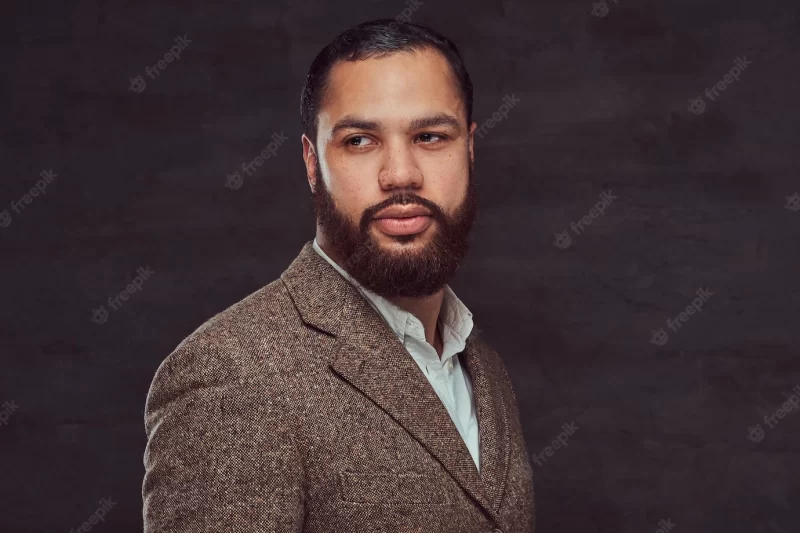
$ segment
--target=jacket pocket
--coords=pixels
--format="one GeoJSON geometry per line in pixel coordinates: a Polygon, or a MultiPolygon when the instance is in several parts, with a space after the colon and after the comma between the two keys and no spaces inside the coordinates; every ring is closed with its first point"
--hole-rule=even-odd
{"type": "Polygon", "coordinates": [[[392,473],[388,472],[372,473],[342,471],[339,475],[341,499],[346,502],[369,504],[391,504],[446,505],[451,503],[451,498],[447,487],[441,483],[442,479],[435,476],[416,473],[392,473]]]}

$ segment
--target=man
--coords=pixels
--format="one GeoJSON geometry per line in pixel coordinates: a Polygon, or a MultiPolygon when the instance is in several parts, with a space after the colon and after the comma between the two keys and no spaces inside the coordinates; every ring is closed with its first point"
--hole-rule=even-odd
{"type": "Polygon", "coordinates": [[[346,533],[350,532],[529,533],[534,527],[532,470],[523,438],[515,394],[500,357],[473,333],[472,315],[447,284],[466,255],[468,235],[476,214],[473,163],[472,85],[459,51],[450,41],[425,26],[384,20],[362,24],[340,35],[314,59],[302,96],[303,154],[317,218],[316,239],[307,243],[281,277],[205,323],[176,348],[158,369],[147,398],[145,421],[148,438],[143,489],[145,531],[149,533],[244,532],[346,533]]]}

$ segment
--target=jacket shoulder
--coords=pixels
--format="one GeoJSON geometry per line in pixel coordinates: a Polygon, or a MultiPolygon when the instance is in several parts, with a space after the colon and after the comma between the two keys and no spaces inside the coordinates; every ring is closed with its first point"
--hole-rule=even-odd
{"type": "Polygon", "coordinates": [[[277,279],[213,316],[207,320],[181,342],[179,348],[185,344],[200,342],[212,342],[218,346],[234,352],[240,352],[252,347],[253,342],[261,343],[262,338],[276,329],[285,329],[298,330],[302,323],[286,288],[280,279],[277,279]]]}
{"type": "Polygon", "coordinates": [[[232,383],[262,378],[266,375],[284,373],[286,368],[290,366],[296,342],[292,342],[302,335],[305,328],[283,283],[277,279],[210,318],[180,342],[176,348],[160,363],[150,388],[152,394],[157,382],[163,386],[173,382],[180,382],[180,386],[163,388],[168,389],[226,386],[232,383]]]}

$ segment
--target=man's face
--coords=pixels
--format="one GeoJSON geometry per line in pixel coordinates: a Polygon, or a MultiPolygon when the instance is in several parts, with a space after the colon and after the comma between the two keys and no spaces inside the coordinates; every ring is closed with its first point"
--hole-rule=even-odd
{"type": "Polygon", "coordinates": [[[320,243],[346,271],[364,286],[383,296],[423,297],[435,294],[454,275],[468,248],[468,235],[478,210],[472,172],[474,123],[468,128],[464,106],[447,61],[435,51],[425,50],[411,53],[395,53],[380,59],[338,63],[330,73],[328,94],[320,108],[316,156],[309,140],[304,136],[304,155],[312,188],[320,243]],[[409,212],[410,208],[421,208],[421,212],[409,212]]]}

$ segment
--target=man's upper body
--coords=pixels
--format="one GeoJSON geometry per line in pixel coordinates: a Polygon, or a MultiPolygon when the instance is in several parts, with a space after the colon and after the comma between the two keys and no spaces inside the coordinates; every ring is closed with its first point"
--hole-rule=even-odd
{"type": "Polygon", "coordinates": [[[470,335],[459,357],[472,385],[479,429],[480,472],[443,403],[395,333],[358,290],[314,250],[310,241],[280,278],[208,321],[180,344],[159,367],[147,398],[145,417],[148,442],[144,458],[146,470],[143,487],[145,533],[302,532],[325,533],[373,532],[488,533],[497,530],[510,533],[533,532],[534,514],[532,469],[523,436],[515,393],[500,357],[481,340],[470,335]]]}
{"type": "Polygon", "coordinates": [[[456,45],[427,26],[384,19],[363,23],[337,36],[312,62],[301,99],[303,157],[317,221],[316,237],[275,281],[211,319],[182,342],[157,370],[146,401],[145,423],[148,437],[143,490],[145,533],[303,532],[312,533],[387,532],[453,533],[532,532],[534,525],[533,479],[512,384],[498,355],[474,334],[471,315],[447,285],[467,255],[469,234],[477,213],[471,80],[456,45]]]}

